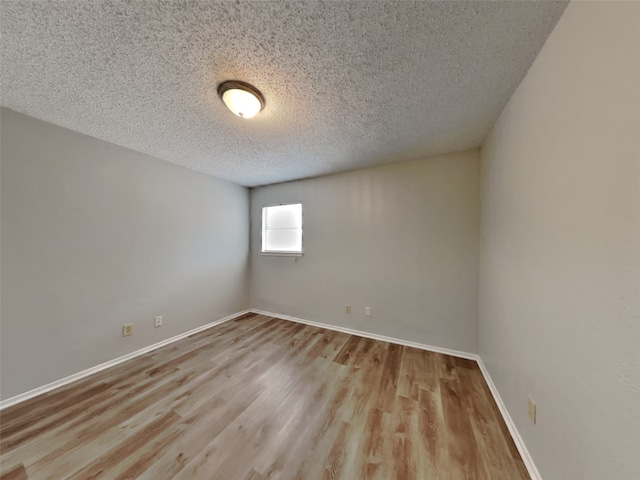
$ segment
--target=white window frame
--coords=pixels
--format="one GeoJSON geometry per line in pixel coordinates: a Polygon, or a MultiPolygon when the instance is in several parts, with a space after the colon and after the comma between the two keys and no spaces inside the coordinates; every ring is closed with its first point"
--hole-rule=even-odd
{"type": "Polygon", "coordinates": [[[293,201],[289,202],[266,204],[262,206],[260,219],[261,223],[260,236],[260,245],[261,255],[268,256],[298,257],[302,257],[304,250],[304,209],[301,201],[293,201]],[[264,218],[264,209],[269,207],[289,205],[297,205],[298,203],[301,207],[301,248],[300,252],[270,251],[264,251],[263,248],[264,218]]]}

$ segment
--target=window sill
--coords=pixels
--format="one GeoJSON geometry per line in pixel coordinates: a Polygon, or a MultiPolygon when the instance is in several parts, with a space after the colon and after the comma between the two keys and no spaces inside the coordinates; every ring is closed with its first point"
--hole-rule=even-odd
{"type": "Polygon", "coordinates": [[[272,256],[293,257],[302,257],[304,253],[300,252],[294,252],[290,253],[286,252],[261,252],[261,255],[266,256],[272,256]]]}

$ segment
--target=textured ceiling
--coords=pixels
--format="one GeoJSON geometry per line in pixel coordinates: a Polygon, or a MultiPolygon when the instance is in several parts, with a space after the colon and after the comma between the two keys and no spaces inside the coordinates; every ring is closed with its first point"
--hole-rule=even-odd
{"type": "Polygon", "coordinates": [[[132,1],[2,1],[2,106],[246,186],[253,186],[422,157],[479,146],[528,69],[565,8],[566,2],[292,1],[200,1],[182,2],[132,1]],[[252,120],[242,120],[229,112],[215,94],[218,82],[234,78],[252,83],[266,95],[266,109],[252,120]]]}

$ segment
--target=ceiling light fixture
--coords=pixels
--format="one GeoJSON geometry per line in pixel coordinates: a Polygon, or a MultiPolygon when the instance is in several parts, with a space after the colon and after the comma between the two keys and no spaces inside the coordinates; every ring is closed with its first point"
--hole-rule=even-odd
{"type": "Polygon", "coordinates": [[[231,80],[222,83],[217,87],[218,94],[229,110],[239,117],[246,119],[251,118],[264,108],[265,104],[264,98],[261,92],[251,85],[241,81],[231,80]]]}

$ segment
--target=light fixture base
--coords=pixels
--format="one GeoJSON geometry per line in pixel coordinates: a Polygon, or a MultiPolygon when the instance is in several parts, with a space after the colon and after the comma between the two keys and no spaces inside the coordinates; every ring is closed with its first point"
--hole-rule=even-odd
{"type": "Polygon", "coordinates": [[[235,111],[232,107],[225,99],[225,93],[231,90],[239,90],[250,94],[257,99],[260,105],[260,109],[256,111],[250,116],[254,115],[265,108],[265,99],[261,92],[256,88],[248,83],[236,80],[230,80],[221,83],[218,85],[217,90],[218,95],[232,112],[237,115],[244,118],[249,118],[251,117],[246,117],[241,113],[235,111]]]}

